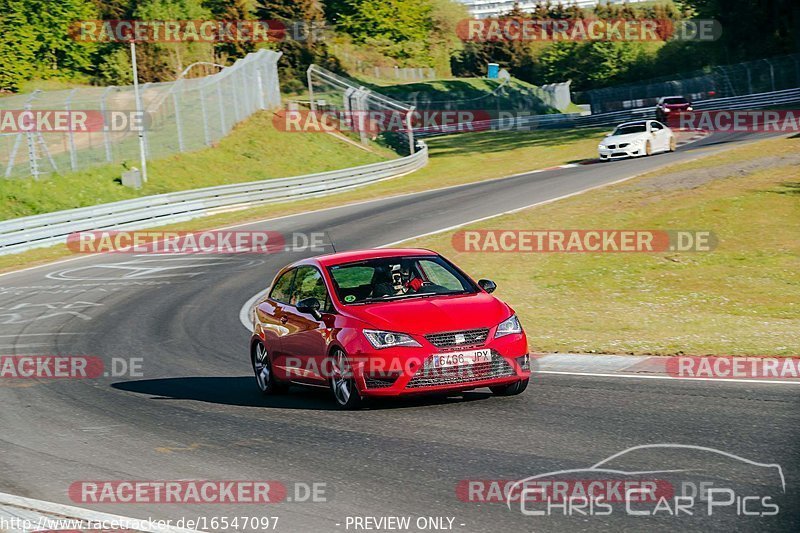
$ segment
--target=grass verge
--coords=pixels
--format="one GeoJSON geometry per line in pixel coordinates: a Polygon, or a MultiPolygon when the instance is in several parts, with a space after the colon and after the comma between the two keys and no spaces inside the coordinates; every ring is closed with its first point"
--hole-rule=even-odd
{"type": "Polygon", "coordinates": [[[652,354],[793,355],[800,353],[800,232],[800,166],[796,155],[800,149],[800,138],[762,141],[694,161],[669,167],[621,184],[476,224],[465,229],[644,229],[711,230],[720,241],[715,251],[704,253],[576,254],[455,253],[449,232],[412,241],[406,244],[440,250],[476,278],[485,277],[498,282],[497,295],[515,307],[528,333],[532,350],[553,352],[652,354]]]}
{"type": "Polygon", "coordinates": [[[415,105],[419,109],[441,110],[445,109],[480,110],[526,110],[537,114],[558,113],[559,111],[547,105],[537,96],[539,89],[533,85],[513,78],[505,83],[501,80],[480,78],[454,78],[408,83],[370,83],[364,79],[360,79],[365,85],[389,97],[415,105]]]}

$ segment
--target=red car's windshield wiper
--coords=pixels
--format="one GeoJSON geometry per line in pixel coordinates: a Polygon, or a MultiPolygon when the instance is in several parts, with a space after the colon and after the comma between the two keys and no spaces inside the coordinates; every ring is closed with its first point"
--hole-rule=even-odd
{"type": "Polygon", "coordinates": [[[468,293],[468,291],[454,291],[450,292],[431,292],[396,295],[389,295],[377,298],[371,297],[365,299],[357,303],[366,303],[390,301],[402,299],[421,297],[440,296],[462,294],[468,293]]]}

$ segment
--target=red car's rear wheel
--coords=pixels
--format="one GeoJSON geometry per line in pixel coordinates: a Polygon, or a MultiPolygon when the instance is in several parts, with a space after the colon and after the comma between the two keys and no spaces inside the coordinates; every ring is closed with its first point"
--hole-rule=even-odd
{"type": "Polygon", "coordinates": [[[288,385],[281,383],[276,380],[272,371],[271,362],[267,352],[266,348],[262,342],[257,342],[254,346],[251,359],[253,368],[255,374],[257,385],[263,394],[268,395],[282,393],[288,391],[288,385]]]}

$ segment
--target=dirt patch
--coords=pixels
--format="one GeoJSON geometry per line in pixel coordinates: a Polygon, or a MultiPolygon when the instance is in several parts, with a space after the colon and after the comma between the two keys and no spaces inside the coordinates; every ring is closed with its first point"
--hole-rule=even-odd
{"type": "Polygon", "coordinates": [[[769,168],[787,166],[800,165],[800,154],[788,154],[786,155],[765,157],[718,166],[698,169],[679,171],[653,177],[630,187],[630,189],[640,190],[659,191],[694,189],[715,180],[740,177],[769,168]]]}

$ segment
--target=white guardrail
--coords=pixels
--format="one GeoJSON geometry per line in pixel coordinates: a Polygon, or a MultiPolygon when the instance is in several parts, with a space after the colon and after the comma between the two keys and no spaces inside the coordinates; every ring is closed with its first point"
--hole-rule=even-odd
{"type": "Polygon", "coordinates": [[[68,235],[75,232],[84,231],[146,228],[179,222],[211,214],[216,210],[228,210],[253,205],[328,195],[371,183],[400,176],[426,166],[428,159],[428,149],[424,143],[419,143],[417,153],[402,158],[351,168],[296,177],[273,179],[162,194],[88,207],[18,218],[0,222],[0,255],[66,242],[68,235]]]}
{"type": "MultiPolygon", "coordinates": [[[[654,106],[617,111],[593,115],[567,114],[553,114],[518,116],[513,118],[476,121],[433,128],[414,130],[416,136],[421,137],[489,130],[505,130],[611,126],[630,120],[636,120],[650,117],[654,119],[654,106]]],[[[800,88],[779,91],[698,101],[692,103],[695,110],[721,110],[760,109],[766,107],[800,103],[800,88]]]]}

